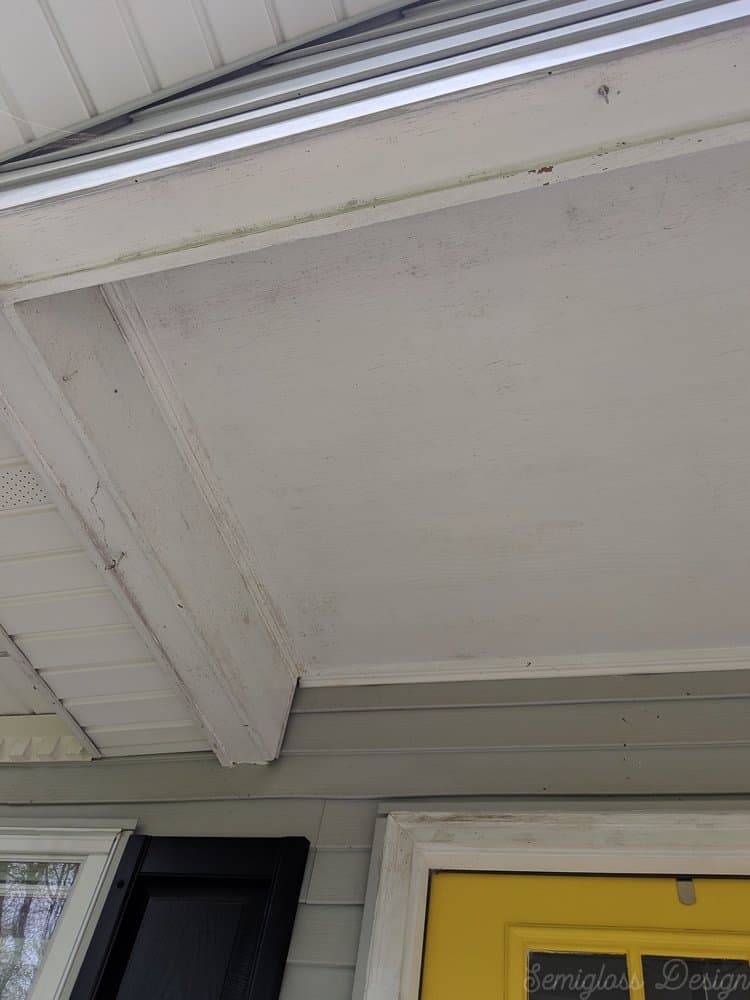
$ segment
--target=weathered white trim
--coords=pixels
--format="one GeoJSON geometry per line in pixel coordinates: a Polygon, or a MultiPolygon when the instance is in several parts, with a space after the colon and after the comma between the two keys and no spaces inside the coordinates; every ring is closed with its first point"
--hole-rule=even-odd
{"type": "Polygon", "coordinates": [[[358,686],[384,684],[521,679],[552,677],[596,676],[704,671],[745,670],[750,668],[750,646],[663,650],[557,656],[539,656],[432,661],[392,664],[387,663],[354,665],[343,667],[322,664],[306,668],[300,678],[300,685],[305,687],[358,686]]]}
{"type": "Polygon", "coordinates": [[[750,814],[737,812],[622,812],[505,812],[501,813],[393,812],[387,818],[378,886],[368,884],[368,893],[377,892],[364,987],[364,1000],[418,1000],[430,871],[437,870],[696,875],[750,876],[750,814]]]}
{"type": "Polygon", "coordinates": [[[103,901],[103,895],[113,875],[128,836],[135,827],[135,821],[120,821],[83,827],[75,827],[66,822],[52,825],[23,826],[4,822],[0,830],[0,857],[53,860],[59,858],[76,862],[80,867],[45,957],[29,995],[29,1000],[57,1000],[68,995],[103,901]]]}
{"type": "Polygon", "coordinates": [[[92,754],[87,747],[83,747],[63,720],[56,715],[37,715],[0,716],[0,763],[77,762],[91,760],[92,754]]]}
{"type": "Polygon", "coordinates": [[[154,655],[205,729],[218,758],[224,763],[265,762],[277,756],[296,682],[295,675],[266,626],[175,444],[106,304],[96,290],[78,293],[86,301],[55,305],[45,325],[34,313],[31,331],[13,306],[0,313],[0,406],[28,458],[154,655]]]}
{"type": "Polygon", "coordinates": [[[409,105],[391,113],[349,105],[347,114],[325,112],[251,130],[242,142],[217,139],[208,157],[191,163],[166,159],[131,161],[125,174],[107,169],[37,186],[32,184],[0,196],[4,236],[0,248],[0,293],[17,300],[235,254],[284,241],[328,233],[681,154],[750,139],[750,32],[741,26],[643,51],[635,50],[512,83],[474,80],[475,89],[409,105]]]}
{"type": "Polygon", "coordinates": [[[234,559],[263,624],[276,643],[292,676],[300,674],[300,660],[285,624],[273,605],[256,572],[251,547],[240,521],[213,470],[210,456],[206,451],[194,426],[190,415],[175,387],[170,373],[126,283],[113,283],[102,288],[103,297],[145,379],[194,481],[213,517],[218,530],[234,559]]]}

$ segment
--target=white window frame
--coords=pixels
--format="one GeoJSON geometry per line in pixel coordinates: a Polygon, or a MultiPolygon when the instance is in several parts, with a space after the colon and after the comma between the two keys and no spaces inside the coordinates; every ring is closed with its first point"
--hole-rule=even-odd
{"type": "Polygon", "coordinates": [[[33,826],[0,825],[0,859],[37,860],[66,860],[79,864],[79,869],[29,996],[28,1000],[60,1000],[68,995],[81,960],[126,841],[135,826],[134,821],[118,821],[116,825],[109,823],[105,826],[33,826]]]}
{"type": "Polygon", "coordinates": [[[750,814],[726,811],[674,812],[479,812],[465,813],[391,812],[386,819],[381,866],[368,885],[368,903],[375,899],[373,921],[363,987],[364,1000],[418,1000],[430,872],[435,870],[603,874],[750,875],[750,814]]]}

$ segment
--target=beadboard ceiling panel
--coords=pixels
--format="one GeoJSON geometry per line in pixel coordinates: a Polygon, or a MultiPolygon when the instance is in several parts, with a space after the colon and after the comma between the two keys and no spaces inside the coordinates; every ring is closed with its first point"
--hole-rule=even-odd
{"type": "Polygon", "coordinates": [[[247,63],[353,20],[399,5],[378,0],[159,0],[74,0],[7,0],[3,7],[4,30],[0,33],[0,153],[40,139],[65,136],[65,130],[117,109],[128,109],[154,96],[158,98],[224,68],[247,63]]]}
{"type": "MultiPolygon", "coordinates": [[[[61,703],[105,756],[168,751],[206,749],[207,743],[188,707],[174,690],[116,600],[101,574],[72,534],[7,430],[0,424],[0,625],[61,703]]],[[[48,699],[13,671],[10,657],[0,655],[0,716],[51,713],[48,699]]]]}

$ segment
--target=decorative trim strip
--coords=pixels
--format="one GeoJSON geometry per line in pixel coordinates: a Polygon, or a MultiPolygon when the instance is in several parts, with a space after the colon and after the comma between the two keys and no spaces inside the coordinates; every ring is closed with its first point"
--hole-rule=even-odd
{"type": "Polygon", "coordinates": [[[750,669],[750,646],[646,651],[630,653],[611,653],[558,656],[491,658],[404,663],[355,665],[343,667],[319,665],[305,670],[300,679],[300,685],[306,687],[358,686],[376,684],[393,684],[563,677],[735,670],[750,669]]]}
{"type": "Polygon", "coordinates": [[[57,715],[25,715],[23,716],[0,716],[0,763],[78,762],[91,760],[93,755],[71,734],[69,729],[57,715]]]}

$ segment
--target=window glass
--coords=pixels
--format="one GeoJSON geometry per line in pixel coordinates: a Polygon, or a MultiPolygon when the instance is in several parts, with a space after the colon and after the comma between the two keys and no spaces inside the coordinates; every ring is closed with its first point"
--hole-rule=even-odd
{"type": "Polygon", "coordinates": [[[624,954],[540,952],[535,951],[528,954],[528,1000],[630,1000],[627,960],[624,954]]]}
{"type": "Polygon", "coordinates": [[[739,960],[686,958],[670,956],[657,956],[643,955],[642,960],[646,1000],[750,1000],[750,966],[748,962],[739,960]]]}
{"type": "Polygon", "coordinates": [[[79,867],[77,863],[60,860],[0,860],[0,1000],[24,1000],[28,996],[58,922],[79,867]]]}

